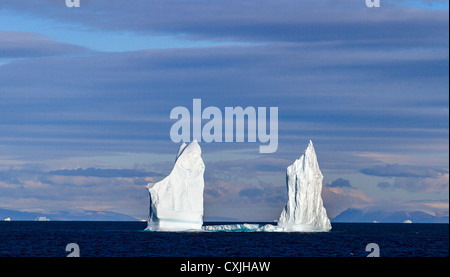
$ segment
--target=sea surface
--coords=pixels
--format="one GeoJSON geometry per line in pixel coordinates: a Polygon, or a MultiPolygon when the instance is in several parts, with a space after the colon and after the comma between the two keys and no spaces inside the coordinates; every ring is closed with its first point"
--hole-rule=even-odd
{"type": "MultiPolygon", "coordinates": [[[[66,246],[70,243],[77,243],[81,257],[364,257],[372,253],[366,250],[366,246],[371,243],[378,244],[380,257],[437,257],[449,255],[449,224],[343,223],[333,223],[331,232],[315,233],[242,232],[156,232],[144,231],[147,222],[111,222],[73,221],[69,222],[59,221],[39,222],[19,221],[0,222],[0,257],[64,257],[70,254],[72,250],[66,251],[66,246]]],[[[211,225],[216,223],[205,223],[205,225],[211,225]]]]}

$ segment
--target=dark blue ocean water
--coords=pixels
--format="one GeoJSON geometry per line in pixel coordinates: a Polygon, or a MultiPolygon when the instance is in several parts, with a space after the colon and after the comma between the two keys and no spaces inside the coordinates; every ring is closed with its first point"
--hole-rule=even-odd
{"type": "Polygon", "coordinates": [[[365,249],[368,243],[378,243],[381,257],[414,256],[427,257],[449,256],[449,224],[409,224],[333,223],[331,232],[321,233],[279,233],[257,232],[182,232],[176,233],[143,231],[146,227],[146,222],[63,222],[59,221],[39,222],[11,221],[13,222],[0,222],[0,257],[10,256],[33,257],[63,257],[69,254],[65,249],[68,243],[78,243],[81,257],[146,257],[150,256],[165,257],[314,257],[347,256],[363,257],[369,254],[365,249]]]}

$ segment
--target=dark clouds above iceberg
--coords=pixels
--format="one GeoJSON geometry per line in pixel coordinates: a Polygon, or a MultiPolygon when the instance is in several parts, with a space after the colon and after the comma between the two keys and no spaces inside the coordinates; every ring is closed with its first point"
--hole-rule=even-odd
{"type": "Polygon", "coordinates": [[[2,4],[3,8],[52,19],[73,24],[79,24],[79,28],[85,26],[105,31],[126,31],[151,34],[158,33],[188,37],[192,39],[230,40],[263,42],[272,41],[288,41],[293,42],[347,40],[388,40],[400,37],[412,39],[417,38],[417,30],[430,30],[422,36],[431,38],[448,30],[448,26],[442,25],[441,21],[448,18],[448,12],[424,10],[392,9],[396,5],[386,1],[383,9],[367,9],[364,1],[355,0],[333,1],[296,1],[284,0],[275,2],[270,0],[241,2],[237,0],[223,2],[199,1],[166,1],[162,3],[158,1],[148,1],[132,4],[127,2],[95,1],[84,1],[83,8],[68,10],[63,3],[59,5],[52,1],[30,3],[22,1],[4,0],[2,4]]]}
{"type": "MultiPolygon", "coordinates": [[[[350,141],[329,140],[329,143],[350,143],[359,150],[377,150],[381,145],[372,141],[396,138],[383,146],[396,148],[397,139],[404,138],[411,144],[431,142],[444,145],[448,134],[447,104],[448,94],[444,93],[448,69],[446,65],[447,54],[434,51],[434,47],[421,51],[407,48],[380,49],[374,54],[365,49],[351,50],[332,45],[289,45],[239,46],[204,48],[155,50],[121,53],[95,53],[81,56],[44,58],[7,64],[0,67],[2,121],[9,123],[1,126],[3,143],[12,144],[29,143],[46,144],[56,142],[77,147],[99,144],[99,148],[129,150],[137,144],[128,144],[131,139],[144,146],[146,141],[167,141],[171,123],[168,116],[172,108],[179,105],[192,108],[192,98],[201,98],[203,106],[278,106],[280,110],[280,142],[302,135],[312,137],[346,137],[350,141]],[[411,51],[411,56],[395,57],[403,51],[411,51]],[[378,60],[375,64],[372,55],[378,60]]],[[[281,151],[284,143],[280,143],[281,151]]]]}

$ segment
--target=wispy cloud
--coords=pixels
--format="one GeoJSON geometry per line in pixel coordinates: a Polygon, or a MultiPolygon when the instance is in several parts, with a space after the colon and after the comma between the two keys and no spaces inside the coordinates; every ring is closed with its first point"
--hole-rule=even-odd
{"type": "Polygon", "coordinates": [[[89,168],[79,168],[75,169],[64,169],[47,172],[46,174],[50,175],[69,176],[81,176],[92,177],[113,178],[118,178],[116,177],[124,178],[137,177],[158,176],[162,176],[161,174],[139,170],[133,169],[111,169],[89,168]]]}
{"type": "Polygon", "coordinates": [[[413,177],[434,178],[440,176],[443,172],[443,170],[439,170],[431,168],[414,166],[394,164],[387,164],[383,166],[377,166],[370,168],[361,169],[362,174],[384,177],[413,177]]]}
{"type": "Polygon", "coordinates": [[[0,193],[1,207],[7,207],[22,210],[35,210],[38,206],[41,211],[50,212],[58,210],[89,209],[99,210],[120,211],[144,218],[146,214],[148,201],[145,189],[146,184],[160,178],[161,174],[148,171],[133,169],[100,168],[70,169],[49,171],[34,169],[29,164],[17,169],[6,169],[0,170],[0,193]]]}
{"type": "MultiPolygon", "coordinates": [[[[183,36],[194,39],[253,41],[314,41],[375,38],[394,38],[400,35],[413,35],[418,26],[422,28],[424,23],[434,25],[436,34],[443,26],[435,23],[445,17],[449,14],[421,10],[405,12],[401,9],[392,9],[392,5],[378,13],[370,13],[364,4],[351,0],[318,2],[312,0],[296,2],[286,0],[280,1],[275,5],[269,0],[250,2],[243,5],[241,1],[231,0],[225,4],[202,0],[196,1],[172,1],[166,5],[151,0],[134,5],[127,3],[112,3],[108,1],[86,1],[82,9],[75,11],[67,9],[64,5],[49,1],[42,3],[22,3],[18,1],[6,0],[1,3],[5,9],[31,14],[61,22],[71,23],[76,28],[93,28],[105,31],[128,31],[147,34],[164,34],[183,36]],[[115,20],[103,20],[111,17],[115,20]],[[411,31],[405,32],[407,26],[411,31]],[[384,28],[387,24],[391,28],[384,28]]],[[[431,1],[417,1],[425,4],[431,1]]]]}
{"type": "Polygon", "coordinates": [[[0,30],[0,58],[6,58],[10,59],[39,57],[58,56],[77,55],[90,53],[90,51],[82,47],[66,43],[56,42],[46,36],[29,32],[8,32],[0,30]]]}
{"type": "Polygon", "coordinates": [[[382,177],[394,178],[392,183],[384,181],[377,184],[378,187],[383,190],[390,189],[402,189],[411,192],[430,192],[439,193],[448,191],[449,187],[449,175],[448,170],[430,168],[428,167],[411,166],[407,165],[392,164],[388,164],[383,166],[377,166],[370,168],[360,169],[363,174],[382,177]]]}
{"type": "Polygon", "coordinates": [[[408,0],[387,0],[388,1],[387,3],[397,6],[402,7],[418,8],[423,9],[431,9],[444,10],[448,10],[449,8],[449,1],[445,0],[412,0],[414,1],[408,0]]]}

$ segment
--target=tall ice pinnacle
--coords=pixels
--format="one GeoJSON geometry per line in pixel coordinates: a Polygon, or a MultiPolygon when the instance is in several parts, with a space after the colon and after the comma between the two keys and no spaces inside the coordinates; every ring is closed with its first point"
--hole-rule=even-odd
{"type": "Polygon", "coordinates": [[[179,147],[174,166],[170,174],[165,178],[155,184],[151,183],[147,185],[150,196],[150,206],[148,224],[147,230],[156,231],[173,231],[200,230],[203,224],[203,206],[204,174],[205,166],[201,156],[201,149],[197,141],[195,140],[188,144],[184,143],[179,147]]]}
{"type": "Polygon", "coordinates": [[[303,155],[287,168],[286,179],[287,179],[288,201],[281,214],[277,225],[287,231],[329,231],[331,228],[331,224],[324,207],[321,195],[323,176],[320,170],[316,154],[311,140],[303,155]]]}

